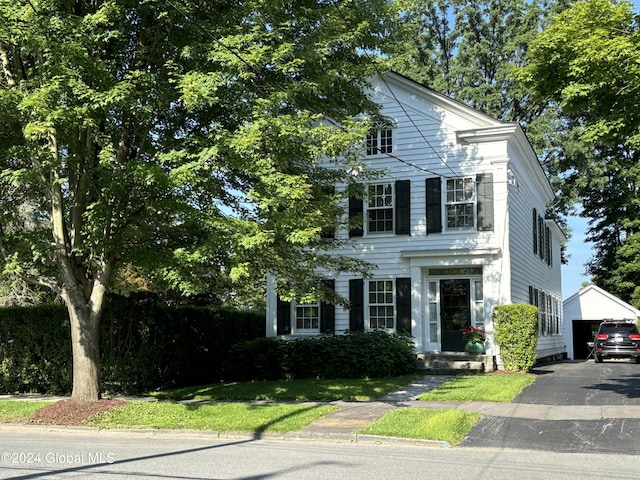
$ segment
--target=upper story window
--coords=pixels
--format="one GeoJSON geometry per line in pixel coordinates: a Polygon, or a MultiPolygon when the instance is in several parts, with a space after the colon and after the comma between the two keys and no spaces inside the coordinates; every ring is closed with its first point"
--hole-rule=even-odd
{"type": "Polygon", "coordinates": [[[389,121],[380,120],[374,123],[371,131],[366,138],[366,155],[369,156],[381,154],[390,154],[393,150],[393,127],[389,121]]]}
{"type": "Polygon", "coordinates": [[[493,177],[492,173],[482,173],[471,177],[448,178],[434,177],[426,179],[426,224],[427,234],[440,233],[444,230],[454,231],[463,230],[494,231],[494,210],[493,177]]]}
{"type": "Polygon", "coordinates": [[[446,221],[447,229],[473,229],[475,226],[476,194],[475,179],[471,177],[452,179],[446,179],[446,221]]]}
{"type": "Polygon", "coordinates": [[[398,235],[410,235],[411,217],[411,180],[397,180],[393,182],[389,182],[367,185],[365,201],[353,196],[349,200],[349,217],[356,225],[350,228],[349,237],[359,237],[365,234],[394,233],[398,235]]]}
{"type": "Polygon", "coordinates": [[[394,232],[394,191],[392,182],[382,184],[368,185],[367,222],[368,232],[394,232]]]}

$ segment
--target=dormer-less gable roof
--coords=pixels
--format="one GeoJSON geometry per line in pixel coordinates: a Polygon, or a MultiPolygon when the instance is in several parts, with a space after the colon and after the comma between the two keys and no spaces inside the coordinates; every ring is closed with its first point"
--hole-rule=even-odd
{"type": "Polygon", "coordinates": [[[520,125],[512,122],[503,122],[436,91],[396,72],[391,71],[371,79],[371,95],[374,101],[384,97],[401,105],[407,115],[415,114],[435,118],[456,132],[457,141],[462,144],[470,144],[505,140],[517,155],[523,168],[531,180],[536,183],[540,192],[544,194],[546,203],[554,199],[554,192],[533,148],[520,125]]]}
{"type": "Polygon", "coordinates": [[[563,303],[563,309],[568,310],[578,306],[580,311],[585,312],[591,319],[603,319],[607,318],[620,319],[630,319],[634,320],[640,317],[640,310],[639,310],[615,296],[595,285],[591,284],[583,288],[568,298],[563,303]]]}

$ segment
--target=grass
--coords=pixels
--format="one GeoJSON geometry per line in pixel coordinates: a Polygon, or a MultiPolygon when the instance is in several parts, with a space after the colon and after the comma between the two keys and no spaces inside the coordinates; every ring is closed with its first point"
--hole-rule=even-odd
{"type": "Polygon", "coordinates": [[[393,391],[419,378],[420,375],[413,374],[404,376],[370,379],[343,379],[243,382],[210,385],[150,393],[149,395],[162,400],[181,401],[185,400],[208,401],[244,401],[248,400],[257,401],[261,400],[282,401],[331,401],[335,400],[354,401],[372,401],[385,394],[393,391]]]}
{"type": "Polygon", "coordinates": [[[0,403],[0,423],[6,423],[21,422],[26,420],[34,414],[38,410],[50,404],[50,401],[24,401],[2,400],[0,403]]]}
{"type": "Polygon", "coordinates": [[[364,434],[428,440],[445,441],[454,445],[460,442],[468,433],[481,417],[479,414],[470,413],[457,410],[441,409],[403,408],[390,411],[381,419],[359,432],[364,434]]]}
{"type": "MultiPolygon", "coordinates": [[[[361,431],[361,433],[375,435],[445,441],[456,445],[464,438],[481,417],[481,415],[449,409],[406,408],[392,410],[379,420],[361,431]]],[[[423,401],[460,402],[473,401],[510,402],[527,386],[535,381],[535,374],[511,374],[495,373],[483,375],[458,375],[447,381],[435,389],[420,395],[418,399],[423,401]]]]}
{"type": "Polygon", "coordinates": [[[424,401],[451,401],[460,402],[471,401],[510,402],[526,387],[535,381],[535,374],[516,374],[494,373],[482,375],[458,375],[444,383],[436,389],[420,395],[418,399],[424,401]]]}
{"type": "MultiPolygon", "coordinates": [[[[163,401],[155,402],[133,401],[125,406],[93,417],[89,424],[101,428],[136,428],[209,430],[222,432],[285,433],[298,430],[334,410],[334,406],[328,406],[270,403],[251,403],[256,400],[281,401],[316,401],[349,400],[370,401],[418,379],[420,374],[380,379],[317,380],[304,380],[273,382],[249,382],[209,385],[154,393],[155,397],[163,401]],[[176,403],[189,399],[190,403],[176,403]]],[[[479,419],[480,415],[452,409],[399,408],[387,413],[384,417],[361,431],[365,434],[444,441],[454,444],[459,443],[479,419]]],[[[474,401],[509,402],[535,379],[535,375],[494,373],[483,375],[457,375],[432,391],[421,395],[418,399],[426,401],[459,402],[474,401]]],[[[0,401],[0,422],[22,422],[50,402],[22,401],[0,401]]]]}
{"type": "Polygon", "coordinates": [[[168,402],[132,402],[123,407],[94,416],[90,421],[90,425],[101,428],[135,428],[208,430],[226,432],[233,431],[261,433],[265,432],[282,434],[300,429],[337,408],[330,406],[319,406],[276,404],[228,403],[204,404],[180,404],[168,402]]]}

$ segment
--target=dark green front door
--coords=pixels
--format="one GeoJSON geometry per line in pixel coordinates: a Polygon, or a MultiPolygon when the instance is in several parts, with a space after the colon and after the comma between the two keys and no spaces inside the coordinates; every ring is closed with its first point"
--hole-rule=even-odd
{"type": "Polygon", "coordinates": [[[464,346],[462,336],[462,331],[466,326],[470,325],[470,280],[466,279],[456,279],[454,280],[440,280],[440,296],[441,328],[442,338],[441,347],[442,351],[464,351],[464,346]]]}

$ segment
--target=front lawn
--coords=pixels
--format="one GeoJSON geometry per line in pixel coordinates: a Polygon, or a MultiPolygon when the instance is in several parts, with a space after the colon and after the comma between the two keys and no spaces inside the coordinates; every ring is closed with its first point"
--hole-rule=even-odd
{"type": "Polygon", "coordinates": [[[324,406],[276,404],[226,403],[205,404],[195,403],[181,404],[169,402],[140,402],[131,402],[125,406],[94,416],[88,424],[101,428],[133,428],[206,430],[224,432],[282,433],[296,431],[336,409],[332,406],[324,406]]]}
{"type": "Polygon", "coordinates": [[[477,422],[482,417],[478,414],[464,412],[459,410],[443,409],[401,408],[390,411],[378,421],[360,431],[363,434],[439,441],[445,441],[454,445],[460,442],[477,422]]]}
{"type": "Polygon", "coordinates": [[[526,387],[535,381],[535,374],[510,374],[499,372],[482,375],[458,375],[447,381],[435,389],[420,395],[418,399],[422,401],[451,401],[456,402],[477,401],[500,402],[510,402],[526,387]]]}
{"type": "Polygon", "coordinates": [[[191,387],[150,393],[148,394],[162,400],[182,401],[186,400],[209,401],[217,400],[250,401],[262,400],[283,401],[332,401],[336,400],[351,401],[373,401],[383,395],[396,390],[422,377],[416,374],[386,378],[309,380],[240,382],[191,387]]]}
{"type": "Polygon", "coordinates": [[[37,410],[38,410],[52,403],[49,401],[28,401],[2,400],[0,403],[0,423],[19,423],[24,421],[31,417],[37,410]]]}
{"type": "MultiPolygon", "coordinates": [[[[256,400],[279,401],[318,401],[349,400],[372,401],[417,379],[420,374],[380,379],[306,380],[271,382],[249,382],[209,385],[155,393],[156,398],[168,401],[133,401],[124,406],[92,417],[88,424],[100,428],[133,428],[209,430],[222,432],[285,433],[300,430],[315,420],[335,410],[334,406],[269,403],[255,403],[256,400]]],[[[360,432],[365,434],[444,441],[454,444],[459,443],[478,420],[480,415],[452,409],[397,408],[360,432]]],[[[493,373],[484,375],[457,375],[437,388],[419,396],[420,400],[428,401],[455,402],[478,401],[509,402],[535,379],[535,375],[493,373]]],[[[24,422],[39,409],[51,403],[30,401],[0,401],[0,422],[24,422]]]]}

